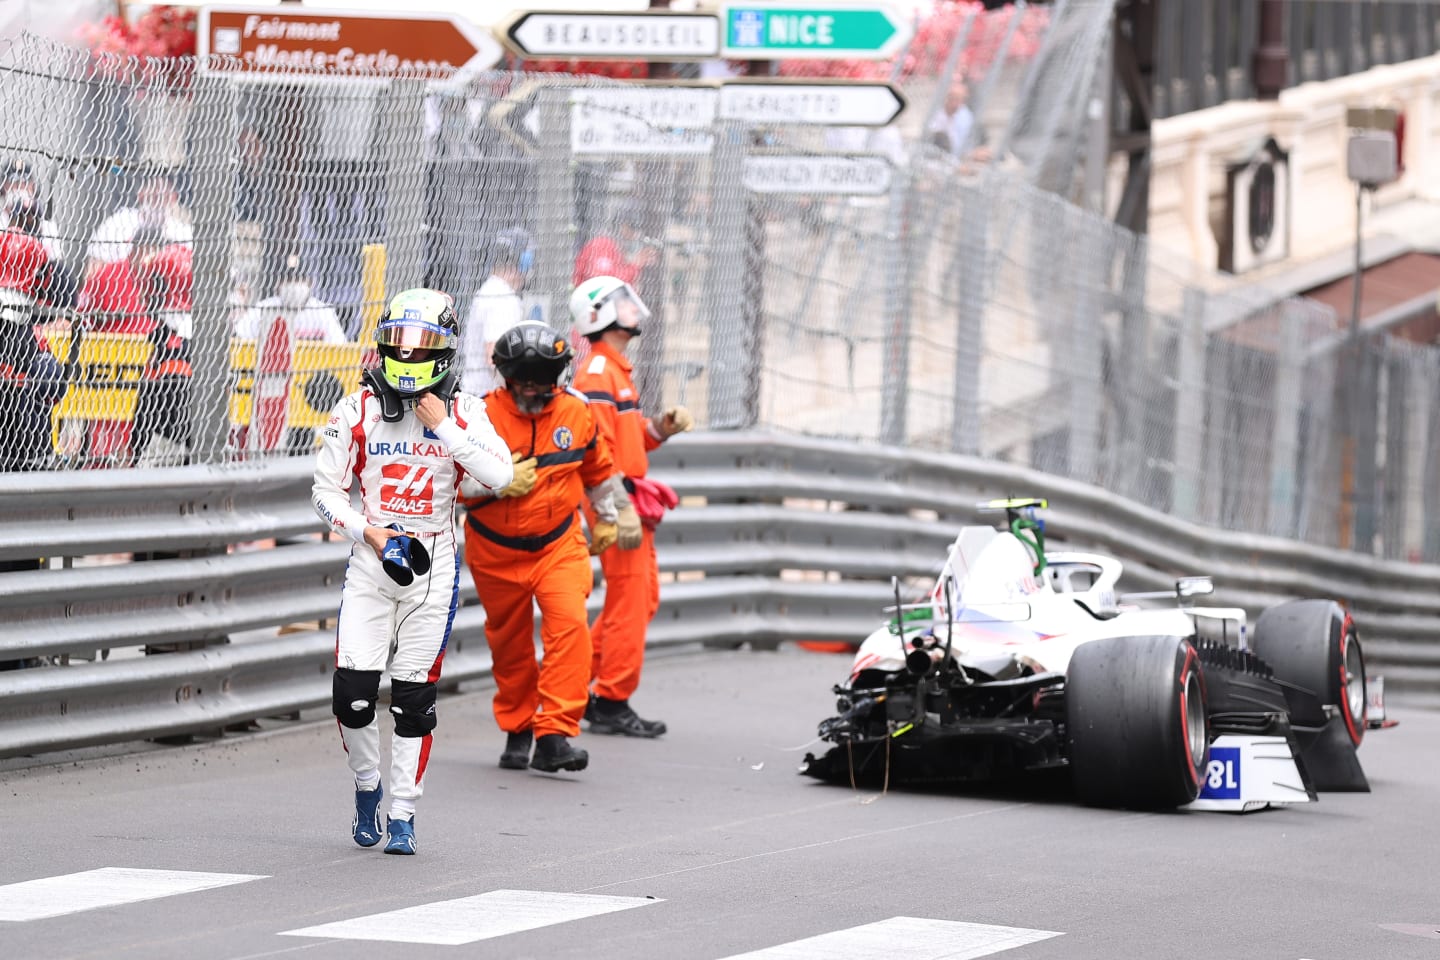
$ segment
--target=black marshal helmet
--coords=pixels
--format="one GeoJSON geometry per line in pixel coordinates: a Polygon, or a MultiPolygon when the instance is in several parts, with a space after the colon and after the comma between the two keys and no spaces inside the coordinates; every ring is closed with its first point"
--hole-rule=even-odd
{"type": "Polygon", "coordinates": [[[517,325],[504,332],[494,345],[492,361],[497,372],[507,381],[554,386],[562,379],[574,356],[573,349],[568,341],[548,325],[537,322],[525,322],[517,325]]]}

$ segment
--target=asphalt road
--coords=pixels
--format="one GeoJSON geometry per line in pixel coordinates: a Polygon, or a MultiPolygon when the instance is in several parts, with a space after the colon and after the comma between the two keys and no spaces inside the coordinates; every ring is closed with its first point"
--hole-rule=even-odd
{"type": "Polygon", "coordinates": [[[1440,837],[1436,808],[1440,714],[1392,708],[1398,727],[1370,733],[1360,753],[1374,792],[1322,795],[1320,803],[1246,815],[1112,812],[1077,807],[1057,790],[884,794],[819,784],[796,772],[848,660],[784,647],[779,652],[707,652],[652,661],[635,705],[671,726],[658,742],[582,736],[593,762],[584,773],[555,776],[496,768],[503,737],[494,726],[483,687],[441,699],[440,728],[417,821],[420,855],[405,859],[355,847],[349,837],[351,788],[333,722],[318,716],[209,742],[110,756],[0,767],[0,958],[169,958],[351,960],[400,957],[661,960],[998,957],[1007,960],[1221,957],[1227,960],[1405,960],[1440,956],[1440,906],[1433,880],[1440,837]],[[75,873],[105,884],[138,870],[233,875],[201,882],[225,885],[81,910],[75,873]],[[450,945],[376,940],[434,936],[459,929],[450,945]]]}

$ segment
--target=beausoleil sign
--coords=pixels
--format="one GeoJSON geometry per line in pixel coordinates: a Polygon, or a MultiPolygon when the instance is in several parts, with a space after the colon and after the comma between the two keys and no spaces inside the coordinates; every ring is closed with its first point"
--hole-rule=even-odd
{"type": "Polygon", "coordinates": [[[720,23],[713,14],[661,13],[547,12],[524,12],[517,15],[503,27],[502,41],[520,56],[591,59],[709,59],[720,55],[720,23]]]}

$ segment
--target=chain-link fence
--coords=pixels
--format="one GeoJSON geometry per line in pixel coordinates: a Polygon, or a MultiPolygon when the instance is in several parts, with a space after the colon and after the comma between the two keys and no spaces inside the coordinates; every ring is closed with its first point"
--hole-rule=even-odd
{"type": "Polygon", "coordinates": [[[499,297],[568,331],[567,293],[581,275],[610,272],[634,283],[653,310],[636,357],[644,406],[684,402],[710,430],[749,426],[982,455],[1073,477],[1205,523],[1411,557],[1440,558],[1440,521],[1423,496],[1439,469],[1431,410],[1440,387],[1440,359],[1432,347],[1347,346],[1330,312],[1306,302],[1206,291],[1136,237],[1068,201],[1073,183],[1050,175],[1081,167],[1086,97],[1097,81],[1110,12],[1106,0],[1056,3],[1038,51],[1008,56],[1022,16],[984,24],[993,54],[967,69],[974,114],[969,129],[938,118],[979,13],[954,30],[934,70],[907,76],[912,110],[897,139],[799,124],[750,124],[727,115],[713,86],[636,87],[550,74],[493,74],[441,82],[392,77],[326,78],[242,71],[233,63],[111,61],[25,37],[0,54],[0,158],[6,165],[0,256],[0,416],[8,443],[0,469],[76,469],[307,455],[333,402],[357,386],[386,294],[423,283],[452,292],[464,318],[464,386],[488,387],[484,340],[499,297]]]}

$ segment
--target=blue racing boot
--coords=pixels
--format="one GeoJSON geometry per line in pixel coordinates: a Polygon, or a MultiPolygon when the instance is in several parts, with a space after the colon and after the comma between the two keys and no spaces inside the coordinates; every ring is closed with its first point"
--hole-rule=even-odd
{"type": "Polygon", "coordinates": [[[385,854],[412,855],[416,853],[414,829],[413,820],[399,820],[387,817],[388,840],[384,849],[385,854]]]}
{"type": "Polygon", "coordinates": [[[355,814],[352,824],[353,838],[359,846],[369,848],[379,843],[382,837],[379,810],[384,788],[378,784],[374,790],[355,790],[355,814]]]}

